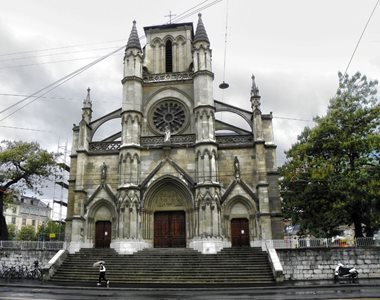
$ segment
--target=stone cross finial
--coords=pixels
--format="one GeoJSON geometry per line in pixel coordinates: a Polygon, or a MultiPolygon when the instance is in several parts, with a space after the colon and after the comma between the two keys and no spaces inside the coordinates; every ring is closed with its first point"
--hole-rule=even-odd
{"type": "Polygon", "coordinates": [[[251,92],[251,96],[259,96],[259,90],[256,84],[255,79],[255,77],[252,73],[252,83],[251,92]]]}
{"type": "Polygon", "coordinates": [[[91,102],[90,91],[92,90],[88,87],[87,91],[87,95],[83,102],[83,104],[91,104],[92,100],[91,102]]]}
{"type": "Polygon", "coordinates": [[[252,78],[251,97],[251,106],[254,114],[261,114],[261,102],[260,100],[261,98],[259,94],[259,90],[256,84],[255,80],[255,76],[252,74],[252,78]]]}
{"type": "Polygon", "coordinates": [[[176,16],[176,14],[172,14],[170,10],[168,15],[165,15],[165,17],[169,17],[169,24],[173,23],[172,22],[172,17],[175,16],[176,16]]]}

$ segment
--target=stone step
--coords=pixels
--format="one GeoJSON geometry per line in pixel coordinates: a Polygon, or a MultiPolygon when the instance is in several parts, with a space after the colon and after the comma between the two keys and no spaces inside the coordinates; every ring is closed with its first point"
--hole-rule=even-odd
{"type": "MultiPolygon", "coordinates": [[[[153,274],[157,275],[168,274],[187,274],[193,276],[201,276],[205,275],[210,276],[222,275],[227,276],[234,276],[237,274],[246,274],[252,276],[261,275],[267,273],[271,275],[269,272],[271,270],[269,269],[263,269],[241,270],[227,270],[229,269],[219,271],[195,270],[192,271],[188,270],[109,270],[106,274],[112,274],[113,276],[126,274],[130,275],[135,274],[135,275],[142,274],[153,274]]],[[[90,270],[78,270],[74,271],[69,269],[65,270],[61,270],[58,274],[75,275],[79,275],[98,274],[98,271],[94,272],[90,270]]]]}
{"type": "MultiPolygon", "coordinates": [[[[174,263],[178,262],[183,263],[192,263],[199,264],[203,263],[210,264],[217,264],[223,262],[224,264],[228,264],[232,265],[238,263],[246,264],[247,263],[258,263],[263,261],[263,258],[245,258],[240,260],[235,258],[229,259],[209,259],[187,258],[182,258],[171,259],[159,257],[156,259],[149,258],[143,259],[130,258],[126,257],[116,258],[110,258],[102,257],[101,260],[105,260],[106,264],[117,263],[137,263],[135,264],[143,263],[160,262],[165,264],[170,263],[174,263]]],[[[94,258],[83,259],[79,258],[74,258],[69,261],[73,263],[88,264],[92,264],[100,259],[94,258]]]]}
{"type": "Polygon", "coordinates": [[[220,283],[274,283],[272,272],[266,254],[259,249],[248,248],[232,248],[224,249],[216,254],[204,255],[192,249],[184,248],[177,249],[171,248],[161,248],[145,249],[132,255],[119,255],[112,249],[81,249],[77,254],[69,254],[51,281],[73,282],[91,282],[98,279],[98,269],[92,267],[94,261],[105,260],[107,271],[107,278],[115,283],[165,283],[169,284],[182,283],[203,283],[207,282],[220,283]]]}
{"type": "MultiPolygon", "coordinates": [[[[151,278],[143,278],[139,279],[130,279],[114,280],[110,279],[111,285],[114,284],[168,284],[172,285],[177,284],[202,284],[200,285],[216,283],[223,284],[237,284],[235,285],[244,284],[250,284],[250,285],[254,284],[258,285],[265,284],[273,284],[275,280],[271,279],[259,279],[255,280],[249,279],[229,279],[227,283],[225,279],[200,279],[198,280],[191,278],[160,279],[156,280],[151,278]]],[[[58,280],[52,279],[52,281],[62,283],[78,282],[78,280],[74,280],[66,278],[63,278],[58,280]]],[[[87,283],[92,282],[96,283],[98,278],[90,278],[92,279],[82,281],[80,282],[87,283]]]]}

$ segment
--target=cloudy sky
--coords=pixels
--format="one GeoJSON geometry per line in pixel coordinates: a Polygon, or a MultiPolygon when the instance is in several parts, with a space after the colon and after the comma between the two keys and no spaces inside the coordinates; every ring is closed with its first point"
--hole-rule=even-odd
{"type": "MultiPolygon", "coordinates": [[[[0,19],[0,112],[21,100],[98,58],[124,45],[128,38],[133,20],[137,21],[138,34],[143,37],[143,27],[167,23],[169,12],[179,15],[199,4],[211,6],[202,10],[202,18],[213,49],[214,91],[215,99],[250,110],[250,96],[251,74],[255,74],[262,98],[262,113],[273,112],[275,141],[278,146],[278,165],[282,164],[285,158],[283,152],[290,147],[305,126],[313,126],[312,117],[325,114],[329,100],[335,93],[337,86],[337,72],[345,70],[360,36],[377,0],[256,0],[216,1],[190,0],[186,1],[164,0],[158,1],[102,0],[2,0],[0,19]],[[218,88],[223,79],[227,6],[228,16],[225,80],[231,86],[226,91],[218,88]]],[[[86,95],[86,89],[90,86],[93,103],[93,119],[121,107],[123,50],[62,84],[40,99],[31,98],[0,114],[0,139],[37,141],[45,148],[55,151],[67,144],[70,151],[72,126],[80,122],[82,102],[86,95]]],[[[349,75],[359,71],[372,79],[380,79],[380,8],[378,7],[371,20],[348,70],[349,75]]],[[[197,23],[197,12],[179,21],[197,23]]],[[[232,117],[226,113],[218,116],[225,121],[232,117]]],[[[236,119],[236,124],[242,124],[241,120],[236,119]]]]}

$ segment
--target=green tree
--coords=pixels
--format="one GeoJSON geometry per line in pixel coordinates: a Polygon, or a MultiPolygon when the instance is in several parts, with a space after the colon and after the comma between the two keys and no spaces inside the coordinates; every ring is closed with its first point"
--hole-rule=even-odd
{"type": "Polygon", "coordinates": [[[29,241],[33,241],[36,240],[36,234],[35,227],[32,225],[25,225],[24,227],[23,225],[17,234],[17,240],[29,241]]]}
{"type": "Polygon", "coordinates": [[[8,234],[9,240],[14,240],[16,237],[17,233],[16,226],[13,224],[9,224],[8,227],[8,234]]]}
{"type": "Polygon", "coordinates": [[[317,236],[334,236],[338,225],[354,225],[356,238],[364,235],[371,236],[380,226],[380,137],[379,133],[380,123],[380,104],[377,95],[377,81],[370,81],[359,73],[351,77],[339,73],[339,87],[336,95],[330,102],[326,116],[315,118],[316,125],[313,129],[305,128],[295,144],[286,152],[287,160],[280,170],[282,176],[281,187],[284,214],[295,222],[300,224],[302,229],[317,236]]]}
{"type": "Polygon", "coordinates": [[[40,148],[39,144],[34,142],[30,143],[18,141],[3,141],[0,145],[0,240],[8,240],[8,232],[4,215],[4,195],[10,192],[10,188],[17,190],[21,190],[28,188],[38,191],[44,182],[44,179],[55,173],[56,159],[56,155],[40,148]]]}
{"type": "Polygon", "coordinates": [[[58,240],[63,239],[65,227],[64,223],[57,222],[50,220],[46,222],[45,222],[39,226],[37,233],[37,238],[41,240],[50,240],[50,234],[53,233],[55,234],[55,238],[53,239],[58,240]]]}

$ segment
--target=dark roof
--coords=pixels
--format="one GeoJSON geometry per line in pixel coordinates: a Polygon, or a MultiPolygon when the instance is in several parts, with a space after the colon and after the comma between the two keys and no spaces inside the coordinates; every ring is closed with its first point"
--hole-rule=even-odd
{"type": "Polygon", "coordinates": [[[139,37],[137,32],[136,25],[136,21],[133,21],[133,26],[127,43],[126,50],[130,48],[136,48],[140,50],[141,50],[141,46],[139,37]]]}
{"type": "Polygon", "coordinates": [[[37,198],[23,195],[19,198],[21,199],[17,199],[16,202],[21,203],[23,203],[29,205],[38,206],[36,207],[50,208],[49,205],[45,204],[44,202],[37,198]]]}
{"type": "Polygon", "coordinates": [[[159,30],[166,29],[173,29],[181,27],[185,27],[187,26],[191,27],[191,31],[193,34],[193,23],[189,22],[185,23],[174,23],[159,25],[148,26],[144,27],[144,30],[145,32],[150,30],[161,29],[159,30]]]}
{"type": "Polygon", "coordinates": [[[199,17],[197,26],[196,31],[193,42],[201,41],[204,41],[209,43],[209,41],[204,25],[202,21],[201,14],[198,14],[198,18],[199,17]]]}

